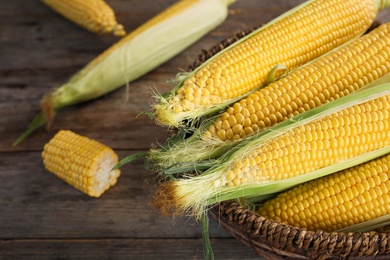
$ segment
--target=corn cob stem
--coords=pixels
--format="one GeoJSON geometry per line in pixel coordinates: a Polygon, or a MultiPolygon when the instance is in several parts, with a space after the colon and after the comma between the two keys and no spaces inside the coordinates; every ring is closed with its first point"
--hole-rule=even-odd
{"type": "Polygon", "coordinates": [[[169,59],[186,48],[225,20],[228,14],[228,6],[234,0],[181,0],[165,10],[129,34],[93,60],[84,68],[76,74],[66,83],[43,97],[41,103],[43,117],[39,115],[34,123],[13,145],[20,143],[25,137],[43,124],[42,119],[50,124],[56,113],[65,107],[97,98],[142,76],[169,59]]]}
{"type": "Polygon", "coordinates": [[[159,124],[177,127],[184,125],[183,121],[189,121],[189,126],[201,117],[214,113],[220,109],[243,97],[255,89],[263,86],[270,70],[277,64],[284,64],[290,71],[325,53],[330,50],[364,33],[372,23],[378,8],[382,2],[372,0],[364,1],[329,1],[315,0],[306,2],[274,20],[240,40],[230,46],[210,59],[189,75],[168,93],[163,96],[159,96],[155,107],[157,120],[159,124]]]}
{"type": "Polygon", "coordinates": [[[152,203],[164,214],[190,214],[198,218],[207,206],[225,200],[243,197],[250,197],[275,193],[308,180],[332,173],[378,157],[390,152],[390,95],[389,84],[384,84],[355,92],[347,96],[301,114],[283,122],[242,143],[229,152],[211,168],[205,171],[199,176],[190,176],[172,181],[162,183],[157,191],[152,203]]]}
{"type": "Polygon", "coordinates": [[[380,83],[379,79],[386,78],[390,71],[390,64],[388,60],[390,53],[390,23],[387,23],[365,35],[338,48],[300,68],[284,78],[269,85],[251,94],[225,110],[220,116],[205,122],[203,126],[195,130],[193,135],[189,138],[182,138],[175,142],[170,141],[160,150],[151,150],[150,160],[155,162],[157,168],[165,168],[178,163],[187,162],[195,162],[205,159],[216,158],[228,149],[250,136],[258,133],[288,118],[341,97],[375,82],[380,83]]]}

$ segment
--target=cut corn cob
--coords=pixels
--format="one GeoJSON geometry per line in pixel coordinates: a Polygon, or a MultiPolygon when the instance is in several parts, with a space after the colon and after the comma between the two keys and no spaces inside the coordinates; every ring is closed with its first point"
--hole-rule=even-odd
{"type": "MultiPolygon", "coordinates": [[[[277,192],[312,178],[331,173],[369,160],[390,152],[390,83],[360,90],[349,95],[289,119],[242,143],[216,161],[214,166],[204,171],[201,175],[178,179],[164,183],[157,189],[153,204],[164,213],[182,214],[187,213],[197,216],[204,211],[206,206],[223,200],[237,198],[263,195],[277,192]]],[[[183,173],[189,169],[182,169],[183,173]]]]}
{"type": "Polygon", "coordinates": [[[42,113],[35,118],[26,131],[15,141],[14,145],[19,143],[35,130],[46,123],[50,124],[54,117],[56,112],[67,106],[94,99],[120,87],[142,76],[179,53],[225,20],[228,14],[228,7],[235,0],[181,0],[151,19],[115,44],[93,60],[84,68],[63,85],[57,89],[45,95],[41,101],[42,113]]]}
{"type": "Polygon", "coordinates": [[[126,33],[123,26],[117,22],[113,9],[103,0],[42,0],[42,2],[63,16],[77,24],[82,27],[92,32],[96,33],[107,34],[112,33],[116,36],[124,36],[126,33]]]}
{"type": "Polygon", "coordinates": [[[390,22],[359,38],[330,52],[318,59],[298,69],[289,75],[253,93],[236,103],[215,119],[208,122],[202,127],[198,128],[190,138],[182,139],[175,143],[171,142],[160,150],[152,150],[150,158],[155,162],[157,168],[164,168],[180,162],[194,162],[204,159],[208,159],[216,157],[243,139],[270,127],[293,116],[308,110],[344,96],[382,78],[390,72],[390,22]]]}
{"type": "Polygon", "coordinates": [[[47,170],[77,189],[92,197],[100,197],[106,190],[115,185],[120,174],[120,169],[111,170],[118,162],[118,157],[112,149],[94,140],[79,135],[67,130],[60,130],[45,146],[42,155],[44,164],[47,170]]]}
{"type": "Polygon", "coordinates": [[[329,232],[334,231],[361,223],[390,214],[390,154],[358,166],[327,176],[312,181],[301,185],[283,193],[261,205],[257,211],[260,215],[272,220],[278,221],[301,228],[306,228],[313,231],[319,229],[329,232]]]}
{"type": "Polygon", "coordinates": [[[183,125],[183,121],[190,124],[201,117],[212,113],[242,97],[259,87],[263,86],[270,71],[279,64],[284,64],[290,71],[346,42],[364,33],[372,23],[379,8],[383,8],[388,5],[390,1],[370,0],[314,0],[309,1],[279,17],[235,43],[206,62],[182,81],[169,93],[162,97],[158,97],[155,107],[157,120],[159,124],[177,127],[183,125]]]}

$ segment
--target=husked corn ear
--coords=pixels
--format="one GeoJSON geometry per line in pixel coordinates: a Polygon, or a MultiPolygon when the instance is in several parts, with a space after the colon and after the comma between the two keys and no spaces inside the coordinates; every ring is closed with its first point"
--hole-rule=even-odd
{"type": "Polygon", "coordinates": [[[117,23],[114,11],[104,0],[42,0],[44,3],[63,16],[88,30],[95,33],[112,33],[116,36],[124,36],[126,33],[123,26],[117,23]]]}
{"type": "Polygon", "coordinates": [[[203,126],[195,130],[191,137],[179,140],[174,143],[169,143],[160,150],[152,150],[150,158],[155,162],[156,168],[166,168],[180,162],[196,162],[206,159],[219,157],[225,151],[251,136],[267,129],[280,122],[309,110],[347,95],[368,85],[389,76],[390,72],[390,22],[379,27],[367,34],[339,48],[296,70],[287,76],[259,90],[254,92],[225,110],[221,115],[209,121],[203,126]]]}
{"type": "Polygon", "coordinates": [[[158,187],[152,200],[152,204],[164,214],[182,215],[186,213],[199,218],[208,206],[224,201],[241,198],[252,198],[263,199],[267,196],[284,191],[304,182],[346,169],[390,153],[390,83],[383,84],[382,78],[378,85],[373,84],[360,90],[284,121],[246,140],[224,153],[218,159],[197,163],[193,165],[184,163],[175,165],[163,172],[169,174],[181,173],[185,175],[161,183],[158,187]],[[194,174],[187,174],[194,170],[194,174]]]}
{"type": "Polygon", "coordinates": [[[120,169],[111,170],[118,162],[118,157],[112,149],[94,140],[79,135],[67,130],[60,130],[45,146],[42,155],[44,165],[47,170],[74,187],[92,197],[100,197],[111,186],[115,185],[120,174],[120,169]]]}
{"type": "Polygon", "coordinates": [[[218,139],[222,141],[231,140],[238,140],[266,128],[293,116],[344,96],[363,87],[390,72],[390,23],[387,23],[336,51],[326,55],[314,62],[297,70],[289,75],[251,94],[227,109],[204,134],[206,138],[218,139]]]}
{"type": "Polygon", "coordinates": [[[279,195],[275,198],[268,201],[259,207],[257,211],[260,215],[270,219],[282,222],[294,226],[311,230],[321,229],[330,232],[380,217],[390,213],[390,155],[387,155],[371,161],[309,182],[296,187],[279,195]]]}
{"type": "Polygon", "coordinates": [[[271,140],[261,147],[250,152],[242,158],[237,158],[230,169],[226,174],[226,186],[237,186],[244,183],[286,179],[319,169],[335,163],[344,160],[390,145],[390,95],[345,109],[319,120],[295,128],[291,131],[271,140]]]}
{"type": "Polygon", "coordinates": [[[182,82],[178,87],[176,92],[155,106],[156,110],[157,121],[162,125],[179,126],[183,120],[193,120],[207,113],[213,109],[229,104],[234,99],[242,96],[258,87],[263,86],[270,71],[278,64],[283,64],[290,70],[294,69],[340,45],[364,33],[374,20],[377,10],[377,2],[373,0],[316,0],[310,2],[301,8],[277,21],[261,28],[259,32],[253,34],[212,58],[182,82]]]}

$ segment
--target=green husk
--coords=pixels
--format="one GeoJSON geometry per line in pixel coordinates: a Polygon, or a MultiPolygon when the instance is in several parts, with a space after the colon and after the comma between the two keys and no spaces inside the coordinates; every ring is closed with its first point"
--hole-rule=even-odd
{"type": "Polygon", "coordinates": [[[390,224],[390,214],[388,214],[371,220],[360,223],[344,228],[335,231],[340,232],[366,232],[374,230],[385,226],[390,224]]]}
{"type": "Polygon", "coordinates": [[[201,217],[202,233],[203,242],[204,256],[204,260],[212,260],[214,259],[214,255],[209,235],[209,219],[207,214],[205,213],[203,213],[201,217]]]}
{"type": "MultiPolygon", "coordinates": [[[[274,138],[287,132],[294,128],[322,118],[336,112],[349,107],[366,102],[373,99],[390,94],[390,83],[368,87],[355,92],[349,95],[303,113],[270,128],[256,136],[250,138],[236,146],[217,160],[214,165],[197,176],[191,176],[185,177],[161,184],[161,190],[157,190],[156,194],[157,201],[160,193],[164,191],[165,197],[154,203],[157,207],[163,208],[163,211],[178,215],[187,214],[197,217],[206,210],[207,206],[224,201],[244,197],[251,198],[274,194],[285,190],[301,183],[345,169],[381,156],[390,152],[390,146],[386,147],[351,158],[303,175],[279,181],[270,181],[244,184],[236,187],[228,187],[223,183],[222,178],[234,159],[243,157],[252,150],[258,148],[274,138]]],[[[180,167],[176,170],[180,171],[180,167]]]]}
{"type": "Polygon", "coordinates": [[[67,82],[60,87],[45,95],[41,101],[42,115],[30,125],[27,131],[12,144],[17,145],[35,130],[46,123],[50,125],[56,113],[65,107],[97,98],[122,86],[140,77],[176,55],[223,22],[228,14],[227,7],[235,0],[200,0],[194,3],[183,0],[164,11],[122,39],[91,62],[67,82]],[[185,6],[185,2],[189,2],[187,7],[169,16],[170,9],[177,5],[185,6]]]}

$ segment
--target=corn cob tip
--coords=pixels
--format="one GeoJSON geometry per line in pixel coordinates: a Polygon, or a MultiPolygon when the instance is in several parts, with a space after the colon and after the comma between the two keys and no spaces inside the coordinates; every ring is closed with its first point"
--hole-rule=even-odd
{"type": "Polygon", "coordinates": [[[119,24],[117,24],[113,30],[113,35],[115,36],[122,37],[126,35],[126,32],[123,25],[119,24]]]}
{"type": "Polygon", "coordinates": [[[197,220],[199,220],[204,212],[207,211],[207,207],[214,203],[209,200],[214,197],[214,195],[219,193],[224,187],[224,179],[220,174],[190,177],[182,179],[178,179],[171,181],[161,182],[155,191],[151,201],[151,205],[160,211],[162,215],[171,216],[190,216],[197,220]]]}
{"type": "Polygon", "coordinates": [[[178,125],[174,119],[174,114],[170,112],[171,111],[164,106],[160,105],[155,105],[154,110],[155,108],[155,116],[156,120],[155,121],[157,125],[163,126],[167,126],[178,127],[178,125]]]}
{"type": "MultiPolygon", "coordinates": [[[[196,124],[197,120],[207,113],[214,110],[208,106],[204,107],[192,108],[188,110],[187,109],[183,110],[183,107],[172,102],[175,98],[171,97],[158,104],[155,104],[154,107],[156,122],[158,125],[171,127],[175,128],[186,125],[186,122],[191,122],[186,127],[196,124]]],[[[218,107],[221,108],[227,105],[223,104],[218,107]]],[[[160,95],[157,100],[161,100],[163,99],[160,95]]]]}
{"type": "Polygon", "coordinates": [[[156,209],[164,216],[168,216],[179,215],[178,209],[177,205],[179,204],[174,195],[174,183],[172,182],[163,182],[159,184],[159,185],[156,189],[152,197],[151,202],[151,206],[156,209]]]}
{"type": "Polygon", "coordinates": [[[206,211],[207,204],[206,200],[207,196],[207,189],[202,189],[202,187],[199,187],[200,192],[193,191],[187,192],[186,188],[193,190],[192,187],[186,185],[182,180],[177,181],[168,181],[160,183],[156,189],[152,197],[151,202],[151,206],[156,209],[164,216],[192,216],[195,220],[199,220],[204,212],[206,211]],[[196,203],[195,204],[191,202],[192,196],[199,196],[199,200],[195,199],[196,203]]]}
{"type": "Polygon", "coordinates": [[[97,33],[107,34],[112,33],[116,36],[121,36],[126,35],[122,25],[118,24],[116,19],[116,15],[113,9],[103,0],[82,0],[84,1],[76,0],[42,0],[45,4],[63,16],[84,28],[92,32],[97,33]]]}
{"type": "Polygon", "coordinates": [[[112,149],[96,141],[74,133],[68,130],[60,130],[44,147],[42,155],[44,165],[47,170],[77,189],[92,197],[100,197],[106,190],[115,185],[120,174],[120,169],[111,170],[118,162],[118,157],[112,149]]]}

